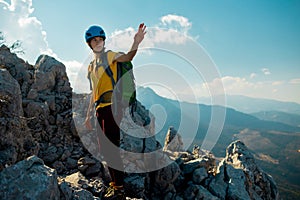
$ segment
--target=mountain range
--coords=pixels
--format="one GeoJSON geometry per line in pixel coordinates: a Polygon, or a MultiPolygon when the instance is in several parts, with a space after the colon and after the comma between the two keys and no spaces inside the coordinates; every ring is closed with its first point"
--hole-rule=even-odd
{"type": "MultiPolygon", "coordinates": [[[[300,115],[300,104],[293,102],[285,102],[272,99],[256,98],[240,95],[226,95],[226,102],[227,106],[245,113],[254,113],[264,111],[277,111],[291,114],[295,114],[300,115]]],[[[203,97],[198,100],[204,104],[210,104],[211,100],[210,98],[203,97]]]]}
{"type": "Polygon", "coordinates": [[[256,99],[240,96],[231,96],[227,99],[228,107],[224,107],[215,105],[196,104],[185,102],[181,102],[159,96],[150,88],[139,87],[137,91],[137,97],[140,102],[154,114],[156,123],[158,123],[156,137],[160,142],[164,141],[166,131],[171,126],[183,131],[179,131],[183,138],[190,142],[189,151],[196,145],[201,145],[206,139],[206,134],[210,126],[214,126],[212,115],[212,109],[224,110],[225,115],[223,128],[221,134],[215,136],[216,143],[212,151],[214,155],[222,157],[225,153],[224,148],[233,141],[238,139],[245,143],[254,153],[258,162],[267,172],[273,176],[279,187],[281,194],[286,199],[300,199],[300,157],[300,126],[300,115],[295,114],[300,112],[300,105],[295,103],[275,101],[276,100],[256,99]],[[198,127],[195,134],[187,128],[179,128],[182,127],[194,127],[198,127]],[[195,110],[199,110],[199,116],[194,116],[195,110]],[[183,118],[185,124],[183,126],[183,118]]]}
{"type": "Polygon", "coordinates": [[[254,113],[252,113],[250,114],[262,120],[265,120],[279,122],[287,124],[293,126],[300,127],[300,115],[288,113],[283,112],[274,110],[270,110],[272,111],[262,111],[254,113]]]}

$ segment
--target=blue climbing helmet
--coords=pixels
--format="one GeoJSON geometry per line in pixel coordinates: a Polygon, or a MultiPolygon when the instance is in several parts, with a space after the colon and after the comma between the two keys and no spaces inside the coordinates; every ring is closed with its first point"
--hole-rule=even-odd
{"type": "Polygon", "coordinates": [[[104,31],[100,26],[94,25],[92,27],[91,25],[88,29],[87,31],[86,29],[85,35],[85,39],[87,43],[89,43],[91,39],[98,36],[103,38],[104,41],[106,38],[105,32],[104,31]]]}

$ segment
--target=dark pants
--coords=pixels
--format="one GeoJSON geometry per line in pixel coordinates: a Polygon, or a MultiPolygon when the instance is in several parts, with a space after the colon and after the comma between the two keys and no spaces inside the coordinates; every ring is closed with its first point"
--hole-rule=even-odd
{"type": "Polygon", "coordinates": [[[120,154],[120,129],[118,124],[116,123],[112,113],[111,106],[106,106],[97,110],[97,119],[99,123],[102,130],[102,133],[100,130],[100,143],[101,153],[104,157],[104,158],[108,165],[108,167],[112,180],[116,186],[120,186],[123,185],[124,175],[123,169],[123,165],[120,154]],[[106,140],[108,139],[109,141],[106,140]]]}

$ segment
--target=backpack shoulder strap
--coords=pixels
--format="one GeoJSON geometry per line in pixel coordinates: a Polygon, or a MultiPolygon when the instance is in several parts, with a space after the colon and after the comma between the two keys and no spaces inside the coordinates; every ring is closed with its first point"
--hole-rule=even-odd
{"type": "MultiPolygon", "coordinates": [[[[116,82],[113,77],[113,73],[109,65],[108,60],[108,52],[112,52],[109,50],[105,52],[101,55],[101,59],[102,63],[99,65],[96,64],[96,72],[99,67],[104,67],[106,74],[110,77],[112,84],[113,88],[115,86],[116,82]]],[[[94,60],[92,60],[88,68],[88,73],[87,77],[89,80],[90,86],[90,90],[92,90],[91,76],[90,78],[90,76],[93,70],[94,60]]]]}
{"type": "Polygon", "coordinates": [[[108,62],[108,52],[110,52],[110,50],[108,51],[103,53],[101,56],[102,63],[105,69],[106,74],[110,77],[112,84],[113,88],[115,86],[116,82],[114,79],[112,70],[111,69],[108,62]]]}
{"type": "Polygon", "coordinates": [[[88,72],[87,77],[89,81],[90,89],[92,92],[92,84],[91,79],[91,75],[93,68],[93,61],[91,61],[88,67],[88,72]]]}

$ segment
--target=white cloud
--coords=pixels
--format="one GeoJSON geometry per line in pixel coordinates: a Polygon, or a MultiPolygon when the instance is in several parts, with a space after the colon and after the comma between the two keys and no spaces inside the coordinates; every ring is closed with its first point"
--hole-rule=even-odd
{"type": "Polygon", "coordinates": [[[271,73],[269,69],[267,68],[262,68],[261,71],[266,75],[270,75],[271,73]]]}
{"type": "Polygon", "coordinates": [[[135,32],[134,28],[130,27],[126,28],[128,29],[122,30],[115,30],[107,40],[105,45],[106,49],[116,50],[120,51],[127,52],[132,44],[135,32]]]}
{"type": "Polygon", "coordinates": [[[246,90],[244,89],[254,88],[258,86],[254,84],[253,83],[246,80],[246,78],[237,77],[225,76],[226,77],[222,77],[221,80],[223,83],[226,93],[238,94],[243,92],[246,90]]]}
{"type": "Polygon", "coordinates": [[[179,45],[185,43],[187,39],[187,36],[179,33],[179,32],[173,29],[169,29],[157,27],[156,27],[149,30],[149,36],[146,41],[146,43],[155,43],[153,44],[167,43],[179,45]]]}
{"type": "Polygon", "coordinates": [[[251,73],[249,77],[251,78],[249,79],[252,79],[256,77],[258,75],[255,73],[251,73]]]}
{"type": "Polygon", "coordinates": [[[200,84],[195,84],[193,87],[195,94],[198,98],[205,97],[211,97],[221,95],[239,95],[254,96],[258,93],[265,88],[265,83],[259,82],[253,82],[249,81],[245,78],[240,77],[224,76],[225,77],[216,78],[211,81],[212,82],[207,82],[200,84]]]}
{"type": "Polygon", "coordinates": [[[291,84],[300,84],[300,78],[296,78],[298,79],[292,79],[288,82],[291,84]]]}
{"type": "Polygon", "coordinates": [[[14,41],[19,40],[22,42],[22,48],[24,49],[25,55],[21,55],[19,56],[27,60],[31,63],[34,63],[36,59],[42,52],[46,52],[52,56],[55,55],[49,47],[46,38],[46,32],[43,31],[42,24],[36,17],[32,16],[34,9],[32,6],[32,0],[11,0],[10,3],[4,1],[0,1],[1,10],[0,15],[1,20],[0,22],[0,26],[4,34],[7,43],[11,45],[14,41]]]}
{"type": "MultiPolygon", "coordinates": [[[[148,48],[155,47],[156,45],[167,44],[180,45],[186,43],[187,39],[191,37],[188,33],[189,29],[192,27],[192,23],[186,18],[182,16],[174,15],[167,15],[160,18],[160,23],[154,27],[147,27],[147,33],[143,41],[140,46],[141,48],[145,47],[148,48]]],[[[115,49],[123,51],[128,51],[133,41],[134,36],[137,30],[133,27],[129,27],[124,30],[115,30],[108,39],[106,43],[107,49],[115,49]]]]}
{"type": "Polygon", "coordinates": [[[192,27],[192,23],[190,22],[188,18],[182,16],[170,14],[162,17],[160,19],[163,25],[169,28],[172,28],[176,30],[181,30],[185,33],[192,27]]]}
{"type": "Polygon", "coordinates": [[[47,33],[43,30],[42,23],[36,17],[32,16],[34,9],[32,4],[32,0],[11,0],[10,3],[0,0],[0,23],[1,31],[3,31],[5,37],[6,43],[10,45],[17,40],[21,40],[25,55],[18,55],[29,62],[29,63],[34,64],[37,58],[41,54],[46,54],[55,58],[61,62],[65,64],[67,73],[72,86],[74,86],[77,79],[78,72],[83,65],[83,64],[75,60],[71,61],[67,61],[60,58],[56,54],[49,46],[47,40],[47,33]]]}
{"type": "Polygon", "coordinates": [[[216,78],[211,82],[202,84],[202,89],[199,89],[198,93],[199,95],[209,97],[208,92],[208,85],[211,91],[212,90],[221,92],[220,82],[222,82],[225,90],[225,94],[232,95],[243,95],[252,97],[257,98],[264,98],[275,99],[285,101],[292,101],[300,103],[299,99],[300,89],[298,85],[300,83],[300,79],[293,79],[289,82],[283,81],[260,81],[256,82],[248,80],[242,77],[238,77],[224,76],[226,77],[216,78]]]}
{"type": "MultiPolygon", "coordinates": [[[[68,75],[69,80],[74,90],[84,90],[84,89],[77,88],[84,83],[87,82],[86,75],[85,76],[79,76],[79,73],[81,69],[83,66],[83,64],[75,60],[71,60],[73,61],[62,61],[66,67],[66,71],[68,75]],[[80,78],[80,77],[83,79],[82,81],[80,78]]],[[[88,87],[85,88],[88,89],[88,87]]],[[[87,86],[89,85],[84,85],[87,86]]]]}
{"type": "Polygon", "coordinates": [[[276,86],[284,84],[284,81],[275,81],[271,83],[273,86],[276,86]]]}

